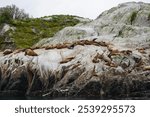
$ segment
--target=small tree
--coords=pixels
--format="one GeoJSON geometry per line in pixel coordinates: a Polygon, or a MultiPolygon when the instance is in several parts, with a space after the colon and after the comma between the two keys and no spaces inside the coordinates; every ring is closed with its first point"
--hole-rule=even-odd
{"type": "Polygon", "coordinates": [[[25,19],[29,18],[29,14],[25,13],[26,12],[22,9],[20,9],[14,5],[10,6],[11,15],[13,19],[25,19]]]}
{"type": "Polygon", "coordinates": [[[25,13],[23,9],[19,9],[17,6],[13,5],[9,6],[8,6],[0,8],[0,23],[11,23],[9,22],[13,19],[25,19],[29,18],[29,14],[25,13]]]}
{"type": "Polygon", "coordinates": [[[11,16],[8,10],[4,10],[0,15],[0,24],[5,23],[10,23],[11,19],[11,16]]]}

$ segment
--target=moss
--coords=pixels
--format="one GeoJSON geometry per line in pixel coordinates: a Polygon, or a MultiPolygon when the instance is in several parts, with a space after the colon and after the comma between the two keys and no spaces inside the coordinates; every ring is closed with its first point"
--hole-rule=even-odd
{"type": "Polygon", "coordinates": [[[73,26],[80,22],[74,17],[76,16],[64,15],[54,15],[52,16],[45,16],[45,18],[47,17],[51,17],[50,20],[45,20],[42,18],[32,18],[24,20],[13,20],[11,24],[10,25],[14,27],[16,27],[16,30],[14,31],[12,30],[8,33],[10,33],[13,35],[9,38],[13,38],[13,39],[15,42],[17,48],[26,48],[30,47],[39,41],[44,38],[46,38],[54,36],[57,32],[65,27],[69,26],[73,26]]]}
{"type": "Polygon", "coordinates": [[[130,20],[131,26],[135,20],[137,16],[137,11],[136,11],[132,12],[132,13],[130,17],[130,20]]]}

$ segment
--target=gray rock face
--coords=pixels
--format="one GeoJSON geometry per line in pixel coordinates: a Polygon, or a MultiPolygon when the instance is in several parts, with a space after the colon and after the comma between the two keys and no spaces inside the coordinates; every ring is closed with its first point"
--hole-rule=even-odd
{"type": "MultiPolygon", "coordinates": [[[[20,93],[23,95],[49,97],[86,97],[86,98],[90,97],[102,99],[103,98],[116,98],[130,96],[134,97],[134,92],[135,93],[138,92],[149,91],[149,84],[144,84],[149,82],[150,77],[150,73],[149,69],[145,70],[144,66],[150,65],[149,62],[148,53],[142,54],[136,50],[132,51],[132,53],[129,53],[125,50],[121,50],[117,53],[112,54],[112,53],[107,46],[102,46],[94,43],[89,46],[89,41],[85,41],[83,45],[75,45],[73,49],[64,48],[46,49],[38,49],[34,50],[39,56],[25,56],[25,52],[21,51],[19,53],[14,52],[8,55],[0,57],[0,90],[2,95],[4,92],[11,91],[16,93],[20,93]]],[[[138,96],[138,94],[135,95],[138,96]]]]}
{"type": "Polygon", "coordinates": [[[68,27],[57,33],[53,38],[44,40],[40,42],[32,48],[38,56],[25,56],[25,50],[17,50],[10,54],[5,56],[0,56],[0,90],[2,95],[7,92],[21,93],[23,95],[30,95],[35,96],[39,95],[43,97],[92,97],[100,99],[107,99],[135,97],[149,97],[150,83],[149,85],[150,73],[150,49],[149,42],[150,28],[148,24],[148,19],[147,19],[150,6],[149,4],[131,2],[133,3],[125,3],[102,13],[97,19],[89,23],[84,24],[80,24],[74,27],[68,27]]]}
{"type": "Polygon", "coordinates": [[[68,42],[83,39],[89,39],[98,38],[98,40],[107,40],[117,45],[118,44],[123,46],[126,47],[126,46],[131,47],[144,46],[143,44],[145,44],[145,46],[148,46],[150,41],[149,36],[150,38],[150,18],[149,20],[150,14],[149,10],[150,8],[150,4],[148,4],[140,2],[136,3],[137,2],[128,2],[130,3],[125,3],[118,5],[118,6],[111,9],[102,13],[96,20],[92,21],[89,23],[77,25],[74,27],[68,27],[64,29],[59,32],[52,38],[40,41],[39,43],[35,45],[40,47],[49,44],[47,43],[55,44],[59,42],[68,42]]]}
{"type": "Polygon", "coordinates": [[[13,30],[13,31],[17,28],[13,27],[12,28],[9,24],[5,24],[1,26],[0,31],[0,39],[1,45],[0,49],[2,50],[9,49],[14,49],[15,47],[15,45],[13,39],[8,36],[11,34],[7,34],[8,31],[13,30]]]}
{"type": "Polygon", "coordinates": [[[0,34],[1,36],[5,34],[7,31],[11,30],[15,30],[15,27],[12,27],[7,24],[4,24],[2,27],[1,31],[0,29],[0,34]]]}

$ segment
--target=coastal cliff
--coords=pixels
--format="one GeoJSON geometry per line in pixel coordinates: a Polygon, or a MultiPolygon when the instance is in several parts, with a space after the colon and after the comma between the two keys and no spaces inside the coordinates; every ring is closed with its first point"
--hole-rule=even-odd
{"type": "Polygon", "coordinates": [[[149,21],[150,13],[150,4],[143,3],[139,2],[139,3],[132,2],[130,3],[125,3],[104,12],[95,20],[88,23],[81,23],[73,27],[68,27],[61,30],[52,38],[42,40],[29,49],[19,49],[9,53],[10,54],[0,52],[0,95],[10,95],[33,96],[38,96],[50,98],[63,97],[93,98],[96,99],[126,99],[130,98],[135,99],[138,97],[149,98],[150,84],[150,19],[149,21]]]}

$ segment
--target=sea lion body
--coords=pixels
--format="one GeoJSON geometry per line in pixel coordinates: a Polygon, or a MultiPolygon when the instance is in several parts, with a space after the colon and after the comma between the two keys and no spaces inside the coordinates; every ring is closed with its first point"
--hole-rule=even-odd
{"type": "Polygon", "coordinates": [[[37,52],[36,54],[32,49],[26,49],[25,52],[25,57],[26,55],[31,56],[38,56],[37,52]]]}
{"type": "Polygon", "coordinates": [[[10,49],[6,49],[5,51],[4,49],[3,55],[7,55],[12,53],[13,51],[10,49]]]}

